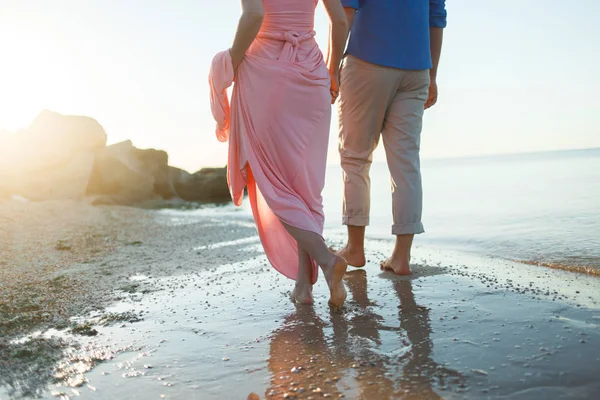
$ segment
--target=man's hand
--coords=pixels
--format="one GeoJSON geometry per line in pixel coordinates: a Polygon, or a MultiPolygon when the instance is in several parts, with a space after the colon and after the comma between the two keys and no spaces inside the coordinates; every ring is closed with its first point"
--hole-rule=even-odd
{"type": "Polygon", "coordinates": [[[429,91],[428,98],[425,104],[425,109],[429,109],[431,107],[436,104],[438,96],[438,91],[437,84],[436,80],[432,80],[429,87],[429,91]]]}
{"type": "MultiPolygon", "coordinates": [[[[438,91],[436,79],[441,52],[443,39],[443,28],[435,27],[430,27],[430,48],[432,63],[432,67],[430,70],[430,82],[428,99],[425,104],[425,110],[436,104],[438,96],[438,91]]],[[[443,5],[443,2],[439,3],[443,5]]]]}

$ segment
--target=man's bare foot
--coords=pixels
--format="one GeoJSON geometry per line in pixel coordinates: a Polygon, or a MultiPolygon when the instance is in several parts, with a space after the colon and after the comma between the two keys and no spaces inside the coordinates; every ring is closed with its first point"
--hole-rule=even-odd
{"type": "Polygon", "coordinates": [[[395,273],[397,275],[411,275],[412,273],[410,266],[410,262],[409,258],[402,259],[398,259],[394,257],[391,257],[381,262],[380,266],[382,271],[387,271],[395,273]]]}
{"type": "Polygon", "coordinates": [[[411,253],[411,249],[414,236],[413,234],[396,235],[396,241],[392,256],[380,264],[381,270],[393,272],[397,275],[411,275],[412,273],[410,266],[411,253]]]}
{"type": "Polygon", "coordinates": [[[349,266],[360,268],[364,267],[366,264],[366,260],[365,256],[364,251],[351,251],[347,245],[340,250],[336,250],[331,247],[330,248],[331,251],[346,260],[349,266]]]}
{"type": "Polygon", "coordinates": [[[291,294],[292,299],[295,303],[309,305],[313,304],[312,285],[308,283],[306,284],[299,284],[297,282],[291,294]]]}
{"type": "Polygon", "coordinates": [[[343,278],[348,266],[348,264],[345,259],[334,253],[335,260],[330,267],[324,267],[323,270],[325,277],[330,290],[330,294],[329,305],[336,307],[342,307],[346,299],[347,293],[343,282],[343,278]]]}

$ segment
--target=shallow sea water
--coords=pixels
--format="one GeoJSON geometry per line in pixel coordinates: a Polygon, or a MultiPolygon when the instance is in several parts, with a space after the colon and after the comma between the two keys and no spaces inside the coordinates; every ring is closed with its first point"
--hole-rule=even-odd
{"type": "MultiPolygon", "coordinates": [[[[423,161],[424,208],[423,219],[426,233],[416,237],[416,243],[427,244],[450,249],[474,252],[481,255],[498,257],[569,270],[600,274],[600,149],[471,158],[423,161]]],[[[375,238],[391,238],[391,199],[389,171],[384,163],[374,163],[371,169],[371,223],[366,235],[375,238]]],[[[341,219],[342,195],[340,166],[328,166],[324,199],[327,229],[342,233],[341,219]]]]}
{"type": "MultiPolygon", "coordinates": [[[[143,294],[135,293],[113,308],[115,312],[131,311],[144,316],[141,322],[98,329],[101,334],[90,342],[90,348],[109,347],[129,349],[85,374],[86,384],[76,389],[81,398],[172,399],[244,399],[253,392],[266,399],[300,398],[399,399],[470,399],[548,399],[593,398],[600,390],[597,378],[600,368],[600,280],[592,277],[501,261],[478,264],[472,259],[417,248],[415,275],[409,279],[382,274],[371,261],[365,270],[351,270],[344,279],[350,295],[343,311],[331,311],[327,305],[327,290],[321,279],[315,289],[315,307],[296,306],[288,299],[291,282],[270,269],[263,256],[254,256],[241,263],[220,266],[198,273],[166,278],[152,278],[136,275],[129,279],[161,290],[143,294]]],[[[387,250],[387,241],[372,241],[369,259],[374,261],[387,250]]],[[[229,245],[236,251],[254,253],[259,243],[229,245]]],[[[74,398],[69,388],[55,389],[74,398]]]]}

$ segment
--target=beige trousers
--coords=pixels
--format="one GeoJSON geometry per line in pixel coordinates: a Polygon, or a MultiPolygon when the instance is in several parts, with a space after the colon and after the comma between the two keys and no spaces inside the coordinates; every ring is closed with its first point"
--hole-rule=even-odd
{"type": "Polygon", "coordinates": [[[430,81],[429,70],[405,70],[374,65],[349,55],[344,60],[342,68],[339,101],[339,149],[343,174],[344,189],[343,208],[343,221],[344,225],[363,226],[369,225],[370,201],[370,181],[369,172],[372,161],[372,156],[381,136],[383,140],[390,174],[393,206],[393,218],[392,235],[423,233],[422,214],[422,187],[419,156],[423,114],[430,81]]]}

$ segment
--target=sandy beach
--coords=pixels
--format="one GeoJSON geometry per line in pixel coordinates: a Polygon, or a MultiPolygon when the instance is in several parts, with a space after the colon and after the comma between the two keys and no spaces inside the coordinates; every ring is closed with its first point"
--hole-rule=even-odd
{"type": "Polygon", "coordinates": [[[598,51],[600,0],[581,2],[550,1],[342,0],[94,1],[0,0],[0,400],[441,400],[600,400],[600,119],[598,51]],[[345,270],[345,261],[362,265],[364,244],[366,265],[345,270]]]}
{"type": "MultiPolygon", "coordinates": [[[[251,218],[243,212],[232,212],[230,208],[209,207],[189,211],[90,206],[82,203],[0,201],[0,398],[181,399],[245,399],[253,392],[260,398],[439,399],[593,399],[600,391],[600,278],[442,249],[419,247],[415,250],[415,275],[405,279],[381,273],[377,265],[393,244],[386,240],[370,240],[367,267],[352,270],[344,277],[350,298],[342,311],[329,311],[325,283],[320,279],[315,289],[315,307],[297,307],[288,299],[292,283],[271,269],[262,253],[251,218]]],[[[332,245],[340,245],[342,238],[333,233],[326,235],[332,245]]]]}

